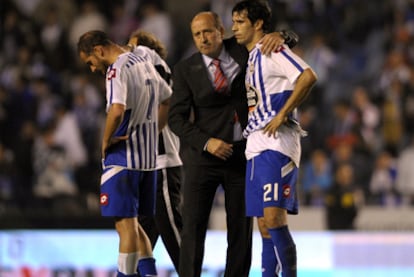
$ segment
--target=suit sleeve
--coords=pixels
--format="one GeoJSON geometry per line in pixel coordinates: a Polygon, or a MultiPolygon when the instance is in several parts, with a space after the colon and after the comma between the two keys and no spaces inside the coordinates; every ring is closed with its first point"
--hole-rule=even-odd
{"type": "Polygon", "coordinates": [[[174,68],[172,76],[173,84],[173,93],[171,98],[168,122],[171,130],[181,139],[187,144],[203,153],[204,146],[210,137],[208,134],[202,131],[189,119],[193,108],[193,94],[190,87],[181,63],[174,68]]]}

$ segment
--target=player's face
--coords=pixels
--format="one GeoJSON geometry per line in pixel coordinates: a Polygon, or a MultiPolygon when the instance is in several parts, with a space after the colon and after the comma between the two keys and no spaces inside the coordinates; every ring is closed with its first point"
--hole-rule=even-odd
{"type": "Polygon", "coordinates": [[[106,74],[107,68],[108,67],[104,61],[104,60],[99,57],[94,51],[93,53],[89,55],[84,52],[80,52],[80,57],[83,62],[87,65],[88,65],[91,71],[94,72],[98,71],[104,75],[106,74]]]}
{"type": "Polygon", "coordinates": [[[214,17],[208,14],[201,14],[196,16],[193,20],[191,24],[191,29],[194,42],[197,48],[202,54],[215,58],[219,55],[222,47],[224,32],[224,30],[220,30],[215,26],[214,17]]]}
{"type": "Polygon", "coordinates": [[[248,18],[248,12],[245,10],[242,11],[233,13],[232,18],[233,25],[232,26],[232,30],[236,39],[239,44],[244,45],[249,49],[252,49],[249,47],[253,42],[255,32],[255,28],[251,22],[248,18]]]}

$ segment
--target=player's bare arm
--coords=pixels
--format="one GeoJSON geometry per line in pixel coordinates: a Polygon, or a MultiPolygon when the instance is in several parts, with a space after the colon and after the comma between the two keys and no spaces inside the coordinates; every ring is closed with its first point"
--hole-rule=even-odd
{"type": "Polygon", "coordinates": [[[111,105],[107,114],[106,122],[105,127],[102,144],[102,158],[105,158],[105,155],[106,151],[111,145],[116,143],[122,140],[127,140],[129,136],[113,137],[113,135],[122,122],[124,115],[125,109],[125,105],[116,103],[111,105]]]}
{"type": "Polygon", "coordinates": [[[159,105],[158,114],[158,131],[161,132],[161,131],[167,124],[168,118],[168,114],[170,102],[170,98],[169,98],[165,100],[159,105]]]}
{"type": "Polygon", "coordinates": [[[279,112],[264,128],[263,132],[269,136],[274,136],[278,128],[287,120],[287,116],[306,99],[311,89],[317,80],[316,73],[312,69],[308,68],[302,72],[297,79],[295,87],[291,95],[285,104],[279,112]]]}

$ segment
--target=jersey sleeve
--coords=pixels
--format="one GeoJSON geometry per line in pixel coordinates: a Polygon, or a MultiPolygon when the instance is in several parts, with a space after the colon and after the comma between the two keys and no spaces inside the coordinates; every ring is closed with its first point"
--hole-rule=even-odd
{"type": "Polygon", "coordinates": [[[275,65],[271,67],[274,68],[281,76],[285,76],[291,84],[294,84],[299,76],[305,69],[309,68],[309,65],[293,52],[286,46],[279,51],[272,53],[271,58],[271,62],[275,65]]]}
{"type": "Polygon", "coordinates": [[[126,105],[127,93],[127,83],[124,79],[125,77],[120,67],[114,66],[108,70],[106,77],[107,104],[107,109],[114,103],[126,105]]]}
{"type": "Polygon", "coordinates": [[[159,83],[159,101],[160,103],[167,99],[171,96],[172,92],[172,90],[170,86],[165,80],[160,77],[161,81],[159,83]]]}

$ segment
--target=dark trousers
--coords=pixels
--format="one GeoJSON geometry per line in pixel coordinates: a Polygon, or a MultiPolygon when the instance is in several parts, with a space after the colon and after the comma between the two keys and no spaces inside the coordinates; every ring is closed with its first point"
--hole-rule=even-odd
{"type": "Polygon", "coordinates": [[[204,252],[204,245],[209,221],[209,217],[216,191],[219,185],[222,185],[225,196],[225,203],[227,230],[227,240],[228,244],[227,251],[226,266],[224,274],[225,277],[248,277],[251,263],[252,231],[252,219],[245,216],[245,162],[236,163],[229,163],[225,166],[199,166],[186,162],[184,169],[185,178],[182,191],[183,193],[183,207],[182,212],[184,226],[183,224],[179,274],[180,277],[198,277],[201,275],[204,252]]]}
{"type": "Polygon", "coordinates": [[[159,236],[160,236],[173,263],[176,271],[178,271],[181,239],[180,234],[182,228],[181,205],[181,196],[182,168],[180,167],[172,167],[170,168],[158,170],[157,183],[156,211],[155,217],[139,217],[139,222],[145,231],[149,238],[153,247],[154,247],[159,236]]]}

